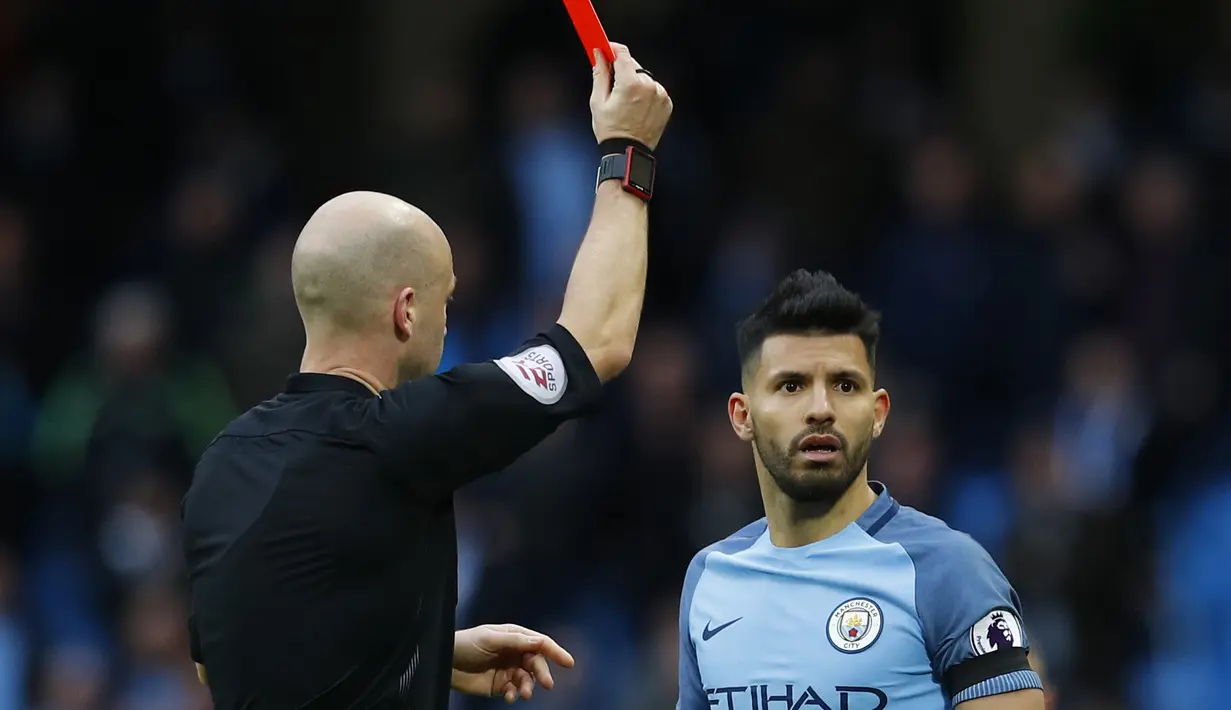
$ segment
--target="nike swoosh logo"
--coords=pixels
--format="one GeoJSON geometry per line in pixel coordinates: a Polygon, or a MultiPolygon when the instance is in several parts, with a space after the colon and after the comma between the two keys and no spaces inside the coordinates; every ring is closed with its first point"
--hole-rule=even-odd
{"type": "Polygon", "coordinates": [[[702,640],[707,641],[720,632],[730,626],[742,619],[742,616],[712,629],[711,629],[708,621],[702,635],[702,640]]]}

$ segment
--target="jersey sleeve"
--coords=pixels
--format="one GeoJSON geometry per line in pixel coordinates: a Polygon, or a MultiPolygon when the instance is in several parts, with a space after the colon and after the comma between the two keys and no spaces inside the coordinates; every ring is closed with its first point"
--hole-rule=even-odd
{"type": "Polygon", "coordinates": [[[437,375],[413,380],[381,394],[365,427],[375,432],[374,448],[397,478],[413,490],[431,497],[446,495],[478,477],[501,470],[542,441],[566,421],[588,414],[598,406],[602,391],[601,382],[584,350],[564,327],[557,324],[496,361],[460,365],[437,375]]]}
{"type": "Polygon", "coordinates": [[[934,672],[941,681],[954,706],[977,698],[1033,688],[1042,689],[1040,677],[1031,669],[1028,659],[1029,642],[1025,635],[1021,605],[1017,594],[989,554],[973,539],[963,533],[951,533],[943,544],[934,546],[925,560],[917,561],[917,603],[934,672]]]}
{"type": "Polygon", "coordinates": [[[678,696],[675,710],[708,710],[711,706],[701,678],[696,652],[695,644],[691,636],[689,620],[694,592],[704,567],[704,551],[695,556],[687,570],[681,596],[679,616],[679,661],[678,696]]]}

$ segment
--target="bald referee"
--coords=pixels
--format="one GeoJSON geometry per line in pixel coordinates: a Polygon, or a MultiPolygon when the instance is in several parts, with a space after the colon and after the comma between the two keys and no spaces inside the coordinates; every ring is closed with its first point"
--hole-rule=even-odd
{"type": "Polygon", "coordinates": [[[203,454],[182,505],[184,546],[191,593],[190,652],[218,710],[445,710],[451,689],[470,694],[530,699],[534,686],[553,687],[548,659],[568,668],[574,660],[547,636],[511,624],[454,631],[458,560],[452,493],[470,481],[507,466],[567,421],[594,409],[602,387],[629,364],[643,303],[647,260],[647,202],[653,197],[654,150],[673,111],[670,97],[621,45],[615,45],[614,66],[598,58],[590,104],[599,149],[593,218],[576,257],[558,322],[497,361],[463,365],[437,375],[445,335],[447,304],[456,285],[449,245],[440,228],[423,212],[393,197],[372,193],[349,193],[328,201],[309,219],[296,244],[291,265],[294,292],[307,337],[302,364],[280,393],[231,422],[203,454]]]}

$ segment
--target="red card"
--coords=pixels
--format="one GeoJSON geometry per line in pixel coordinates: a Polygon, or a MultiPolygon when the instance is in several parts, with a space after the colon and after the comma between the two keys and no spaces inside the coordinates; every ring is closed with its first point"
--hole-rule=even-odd
{"type": "Polygon", "coordinates": [[[599,49],[610,63],[615,61],[615,56],[603,27],[590,0],[562,0],[565,6],[586,52],[591,64],[595,63],[593,53],[595,49],[599,49]]]}

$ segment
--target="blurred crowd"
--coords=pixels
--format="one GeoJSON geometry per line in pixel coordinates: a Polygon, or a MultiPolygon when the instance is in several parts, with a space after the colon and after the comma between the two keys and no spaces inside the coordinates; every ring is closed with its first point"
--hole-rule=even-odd
{"type": "MultiPolygon", "coordinates": [[[[770,9],[717,20],[686,3],[666,3],[653,31],[621,37],[672,91],[677,110],[661,148],[647,312],[632,368],[613,385],[603,413],[561,431],[511,468],[460,493],[462,624],[513,621],[554,634],[580,661],[534,707],[650,710],[674,707],[677,597],[690,555],[762,515],[750,453],[726,422],[725,395],[739,387],[733,323],[794,267],[826,268],[867,297],[885,318],[879,377],[894,397],[889,427],[872,451],[871,472],[902,502],[939,516],[982,542],[1014,581],[1062,709],[1221,708],[1231,684],[1231,424],[1226,387],[1231,365],[1231,77],[1227,49],[1148,72],[1150,60],[1125,49],[1070,68],[1042,123],[1010,161],[989,165],[952,77],[962,69],[927,11],[910,4],[843,17],[839,31],[813,33],[815,18],[775,17],[770,9]],[[713,44],[731,51],[693,64],[713,44]]],[[[342,189],[391,191],[434,214],[452,242],[459,281],[443,366],[502,355],[554,317],[593,198],[594,146],[586,112],[588,74],[574,37],[544,39],[523,22],[567,33],[536,10],[484,13],[477,34],[493,56],[421,93],[405,132],[350,141],[365,152],[341,164],[257,80],[223,24],[206,13],[174,23],[135,0],[101,12],[65,3],[0,3],[0,710],[192,710],[210,707],[188,658],[177,516],[197,453],[233,415],[275,393],[298,365],[303,339],[289,284],[289,256],[297,230],[315,205],[342,189]]]]}

